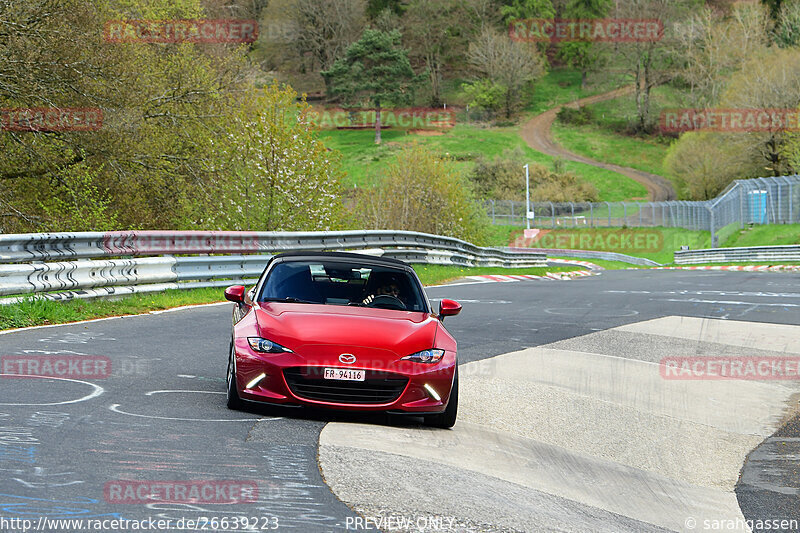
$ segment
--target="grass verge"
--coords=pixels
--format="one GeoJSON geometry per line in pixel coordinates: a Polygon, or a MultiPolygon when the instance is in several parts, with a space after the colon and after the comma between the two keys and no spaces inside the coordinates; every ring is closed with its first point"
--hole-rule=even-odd
{"type": "Polygon", "coordinates": [[[791,245],[800,244],[800,224],[787,224],[785,225],[756,225],[742,229],[735,228],[733,232],[724,242],[723,247],[742,247],[757,246],[780,245],[791,245]]]}
{"type": "Polygon", "coordinates": [[[163,292],[128,295],[113,299],[101,298],[60,302],[28,298],[19,303],[4,305],[0,305],[0,330],[50,324],[59,324],[91,319],[142,313],[187,305],[209,303],[223,301],[223,291],[219,288],[202,288],[185,290],[168,290],[163,292]]]}
{"type": "MultiPolygon", "coordinates": [[[[19,303],[0,306],[0,330],[52,324],[60,324],[98,318],[137,314],[194,304],[214,303],[224,301],[223,288],[201,288],[203,289],[171,290],[155,293],[126,295],[115,299],[100,298],[60,302],[29,298],[19,303]]],[[[494,268],[463,268],[456,266],[418,265],[414,267],[424,285],[435,285],[470,275],[499,274],[525,274],[542,275],[547,272],[559,272],[576,270],[579,268],[569,266],[514,269],[494,268]]]]}
{"type": "Polygon", "coordinates": [[[586,258],[578,258],[560,257],[548,256],[548,259],[556,260],[577,261],[585,261],[596,265],[602,267],[607,270],[614,270],[635,268],[636,269],[645,269],[650,267],[639,266],[623,262],[603,260],[602,259],[586,258]]]}

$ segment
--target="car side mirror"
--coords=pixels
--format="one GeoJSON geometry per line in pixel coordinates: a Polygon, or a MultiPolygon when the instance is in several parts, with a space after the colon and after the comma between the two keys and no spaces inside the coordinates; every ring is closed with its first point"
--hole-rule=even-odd
{"type": "Polygon", "coordinates": [[[245,287],[240,285],[232,286],[227,288],[224,293],[226,299],[232,302],[237,303],[243,303],[244,299],[245,291],[245,287]]]}
{"type": "Polygon", "coordinates": [[[461,304],[453,300],[446,299],[442,299],[439,306],[439,313],[438,313],[440,320],[444,320],[444,317],[449,316],[453,316],[457,315],[461,312],[462,308],[461,304]]]}

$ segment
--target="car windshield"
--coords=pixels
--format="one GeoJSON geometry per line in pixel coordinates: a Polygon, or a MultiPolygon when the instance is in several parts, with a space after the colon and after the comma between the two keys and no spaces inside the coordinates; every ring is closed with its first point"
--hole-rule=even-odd
{"type": "Polygon", "coordinates": [[[362,306],[378,308],[423,312],[427,311],[419,285],[415,278],[405,270],[391,267],[359,264],[354,262],[308,260],[310,261],[287,261],[276,264],[269,273],[258,300],[264,302],[274,301],[336,305],[362,306]]]}

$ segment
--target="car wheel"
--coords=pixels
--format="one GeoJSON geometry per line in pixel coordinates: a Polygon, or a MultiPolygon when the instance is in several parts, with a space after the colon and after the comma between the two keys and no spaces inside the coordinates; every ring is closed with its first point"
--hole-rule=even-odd
{"type": "Polygon", "coordinates": [[[229,409],[236,410],[241,409],[243,404],[238,394],[235,375],[236,371],[235,364],[235,352],[232,343],[231,346],[227,368],[227,406],[229,409]]]}
{"type": "Polygon", "coordinates": [[[425,417],[425,423],[430,426],[446,429],[452,428],[455,425],[457,417],[458,401],[458,390],[459,386],[458,377],[458,371],[456,366],[456,369],[452,388],[447,406],[443,413],[434,415],[429,415],[425,417]]]}

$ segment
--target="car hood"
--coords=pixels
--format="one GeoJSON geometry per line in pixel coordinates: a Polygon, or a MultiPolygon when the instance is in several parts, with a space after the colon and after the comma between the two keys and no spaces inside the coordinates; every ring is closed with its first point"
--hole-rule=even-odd
{"type": "Polygon", "coordinates": [[[282,303],[261,303],[255,311],[261,336],[275,341],[300,354],[312,347],[315,354],[322,355],[329,352],[338,356],[342,351],[369,352],[376,356],[380,352],[387,356],[402,357],[418,351],[434,347],[439,321],[428,313],[344,306],[282,303]]]}

